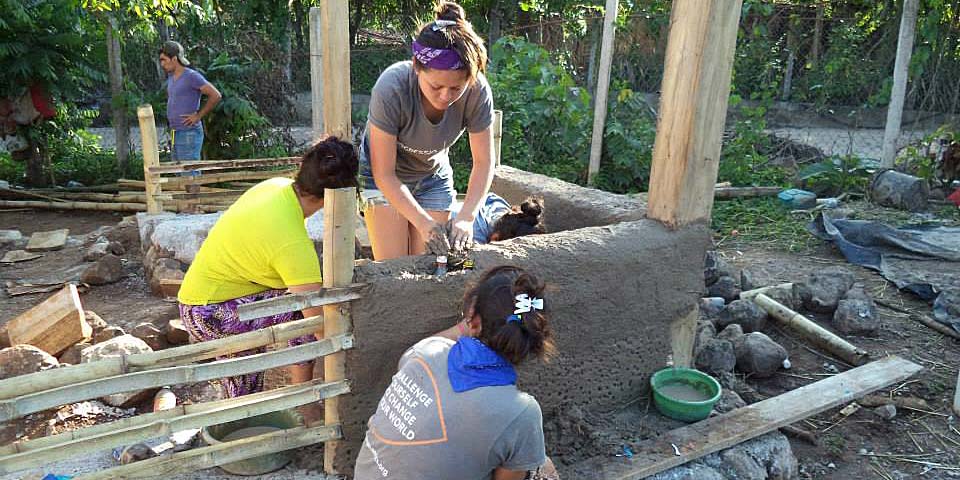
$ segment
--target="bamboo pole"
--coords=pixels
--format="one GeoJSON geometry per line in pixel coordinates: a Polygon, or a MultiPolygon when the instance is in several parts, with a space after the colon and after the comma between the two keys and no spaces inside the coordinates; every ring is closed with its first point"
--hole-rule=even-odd
{"type": "Polygon", "coordinates": [[[154,175],[199,171],[208,171],[228,169],[236,169],[258,167],[292,165],[298,165],[302,162],[302,157],[276,157],[278,158],[222,160],[198,162],[179,162],[156,166],[151,166],[148,171],[154,175]]]}
{"type": "Polygon", "coordinates": [[[18,376],[0,381],[0,400],[4,400],[51,389],[102,378],[196,362],[227,354],[234,353],[283,342],[313,333],[323,324],[323,318],[319,316],[287,322],[262,329],[232,336],[153,352],[108,358],[92,362],[18,376]]]}
{"type": "Polygon", "coordinates": [[[15,453],[0,457],[0,474],[44,466],[51,462],[155,438],[168,436],[180,431],[210,426],[277,411],[293,408],[349,392],[349,384],[344,381],[325,384],[314,381],[236,398],[193,405],[183,405],[159,412],[127,418],[106,424],[96,433],[83,429],[53,436],[19,442],[3,449],[14,449],[15,453]],[[208,407],[187,414],[187,407],[206,406],[217,404],[212,408],[208,407]],[[122,420],[132,420],[121,425],[122,420]]]}
{"type": "Polygon", "coordinates": [[[260,180],[278,177],[291,177],[296,174],[299,168],[283,168],[285,169],[271,170],[239,171],[216,173],[194,177],[165,177],[163,180],[165,187],[173,189],[183,189],[188,186],[199,185],[203,185],[249,180],[260,180]]]}
{"type": "Polygon", "coordinates": [[[0,207],[7,208],[33,208],[59,210],[81,210],[104,211],[133,212],[148,211],[147,205],[142,203],[112,203],[67,201],[59,202],[35,201],[18,201],[0,200],[0,207]]]}
{"type": "Polygon", "coordinates": [[[79,192],[63,192],[61,193],[52,193],[61,199],[72,200],[103,202],[136,203],[145,203],[146,199],[146,195],[142,193],[123,194],[119,193],[115,194],[107,193],[79,192]]]}
{"type": "Polygon", "coordinates": [[[499,166],[501,162],[502,129],[503,115],[502,110],[494,110],[493,125],[493,146],[495,158],[495,166],[499,166]]]}
{"type": "Polygon", "coordinates": [[[223,360],[197,365],[181,365],[132,373],[78,383],[0,401],[0,422],[6,421],[57,406],[123,392],[136,391],[163,386],[197,382],[252,373],[278,367],[307,361],[352,347],[353,336],[345,334],[298,346],[275,351],[223,360]]]}
{"type": "Polygon", "coordinates": [[[896,155],[896,143],[899,136],[909,74],[909,66],[913,48],[919,0],[904,0],[901,20],[900,24],[891,95],[885,126],[881,162],[882,167],[888,169],[893,168],[896,155]]]}
{"type": "Polygon", "coordinates": [[[161,193],[161,184],[156,182],[157,176],[150,171],[159,165],[159,150],[153,110],[151,104],[145,104],[138,107],[137,111],[142,143],[144,176],[146,200],[146,210],[149,214],[162,212],[162,203],[153,197],[161,193]]]}
{"type": "Polygon", "coordinates": [[[288,312],[297,311],[312,307],[316,307],[355,300],[363,297],[357,291],[366,284],[356,283],[340,288],[323,288],[317,291],[291,294],[241,305],[238,308],[239,321],[247,321],[288,312]]]}
{"type": "Polygon", "coordinates": [[[309,13],[309,25],[311,88],[311,110],[313,141],[317,143],[324,134],[323,109],[323,72],[322,49],[323,30],[321,20],[321,9],[317,7],[311,7],[309,13]]]}
{"type": "Polygon", "coordinates": [[[868,353],[822,327],[798,313],[777,302],[764,294],[760,293],[755,296],[753,301],[782,325],[792,329],[806,339],[827,350],[842,360],[852,365],[857,366],[864,364],[868,359],[868,353]]]}
{"type": "Polygon", "coordinates": [[[11,194],[15,196],[32,198],[49,201],[56,202],[64,202],[64,199],[33,192],[28,190],[21,190],[5,188],[0,188],[0,193],[7,193],[11,194]]]}
{"type": "Polygon", "coordinates": [[[780,290],[793,296],[799,297],[798,288],[792,283],[784,283],[782,284],[762,287],[751,290],[743,291],[739,294],[739,299],[744,300],[752,300],[759,294],[765,294],[768,292],[775,290],[780,290]]]}
{"type": "Polygon", "coordinates": [[[157,477],[195,471],[276,452],[284,451],[343,437],[340,424],[309,428],[305,427],[298,427],[222,443],[215,445],[148,459],[102,471],[75,476],[73,480],[113,480],[157,477]]]}
{"type": "MultiPolygon", "coordinates": [[[[356,222],[358,207],[356,190],[353,188],[325,189],[324,232],[323,279],[324,287],[330,288],[347,286],[353,281],[354,267],[356,222]]],[[[323,332],[325,336],[340,335],[352,330],[352,322],[348,303],[324,305],[324,323],[323,332]]],[[[334,355],[324,358],[324,378],[327,382],[345,379],[345,355],[334,355]]],[[[324,471],[329,474],[336,473],[335,461],[340,442],[327,442],[324,447],[324,471]]],[[[340,423],[339,400],[334,398],[324,402],[324,420],[327,425],[340,423]]]]}
{"type": "Polygon", "coordinates": [[[603,137],[607,112],[607,99],[609,87],[616,25],[615,24],[618,7],[618,0],[606,0],[602,37],[601,54],[596,93],[594,99],[594,118],[587,181],[588,185],[594,186],[599,169],[602,151],[603,137]]]}

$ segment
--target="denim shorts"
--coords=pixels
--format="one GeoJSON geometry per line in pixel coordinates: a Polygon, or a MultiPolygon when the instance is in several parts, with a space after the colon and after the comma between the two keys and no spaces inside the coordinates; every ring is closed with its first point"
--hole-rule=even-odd
{"type": "Polygon", "coordinates": [[[173,130],[171,133],[171,154],[172,161],[181,161],[200,160],[202,147],[204,139],[204,133],[202,125],[191,128],[182,130],[173,130]]]}
{"type": "MultiPolygon", "coordinates": [[[[454,207],[457,192],[454,186],[453,170],[449,163],[442,167],[436,172],[414,182],[403,182],[410,191],[416,201],[424,210],[433,211],[451,211],[454,207]]],[[[367,204],[380,205],[388,204],[386,199],[376,185],[369,163],[361,161],[360,172],[360,182],[362,189],[362,196],[367,204]]]]}

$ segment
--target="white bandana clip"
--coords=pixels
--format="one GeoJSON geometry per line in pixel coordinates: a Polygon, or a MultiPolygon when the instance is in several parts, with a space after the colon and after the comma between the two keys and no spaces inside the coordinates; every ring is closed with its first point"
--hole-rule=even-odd
{"type": "Polygon", "coordinates": [[[445,31],[446,28],[457,24],[457,21],[439,19],[434,21],[432,28],[433,31],[445,31]]]}
{"type": "Polygon", "coordinates": [[[535,297],[531,298],[526,294],[520,294],[515,297],[516,301],[514,314],[528,313],[532,310],[543,310],[543,299],[535,297]]]}

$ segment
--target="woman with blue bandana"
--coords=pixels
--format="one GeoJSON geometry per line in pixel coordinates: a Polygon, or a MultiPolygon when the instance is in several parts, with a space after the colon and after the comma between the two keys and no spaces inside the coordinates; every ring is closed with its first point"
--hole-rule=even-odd
{"type": "Polygon", "coordinates": [[[354,479],[433,480],[461,479],[488,480],[558,479],[556,472],[546,455],[540,406],[534,398],[516,387],[516,367],[530,359],[548,357],[554,353],[553,335],[544,308],[544,285],[539,279],[519,267],[503,266],[488,270],[464,296],[465,316],[457,325],[417,343],[401,357],[398,369],[372,417],[354,471],[354,479]]]}
{"type": "Polygon", "coordinates": [[[392,65],[382,72],[371,92],[367,123],[360,147],[360,170],[365,202],[364,214],[375,259],[381,260],[430,252],[438,255],[467,248],[472,242],[473,225],[491,184],[495,166],[492,145],[493,97],[484,73],[487,62],[487,53],[482,39],[476,34],[460,6],[452,2],[444,2],[437,7],[436,20],[423,25],[412,45],[412,58],[392,65]],[[463,206],[456,215],[450,215],[457,196],[449,151],[466,130],[469,142],[473,166],[463,206]]]}

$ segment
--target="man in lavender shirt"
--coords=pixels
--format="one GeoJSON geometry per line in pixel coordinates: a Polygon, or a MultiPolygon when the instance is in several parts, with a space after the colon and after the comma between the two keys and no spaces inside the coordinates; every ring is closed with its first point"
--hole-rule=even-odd
{"type": "Polygon", "coordinates": [[[190,64],[185,57],[183,45],[174,41],[165,41],[161,47],[159,57],[161,67],[169,75],[167,83],[167,117],[171,131],[172,161],[199,160],[204,137],[202,118],[215,108],[222,98],[221,93],[198,72],[186,67],[190,64]],[[201,110],[200,105],[201,95],[207,95],[207,100],[201,110]]]}

